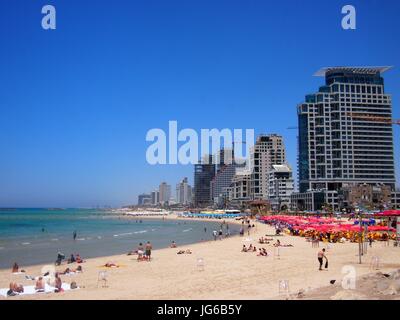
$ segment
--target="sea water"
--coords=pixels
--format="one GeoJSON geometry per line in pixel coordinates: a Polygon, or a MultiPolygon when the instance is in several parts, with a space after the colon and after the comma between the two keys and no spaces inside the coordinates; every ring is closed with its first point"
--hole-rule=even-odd
{"type": "MultiPolygon", "coordinates": [[[[124,254],[131,250],[135,250],[140,242],[144,243],[150,241],[155,249],[164,248],[170,245],[171,241],[175,241],[179,245],[189,244],[213,239],[212,230],[220,230],[221,222],[163,219],[132,217],[127,219],[103,210],[91,209],[0,209],[0,268],[10,268],[15,261],[21,266],[45,263],[53,263],[56,259],[58,250],[67,256],[78,253],[84,258],[124,254]],[[75,230],[77,234],[75,241],[72,237],[75,230]]],[[[230,234],[238,234],[239,227],[234,225],[229,225],[230,234]]]]}

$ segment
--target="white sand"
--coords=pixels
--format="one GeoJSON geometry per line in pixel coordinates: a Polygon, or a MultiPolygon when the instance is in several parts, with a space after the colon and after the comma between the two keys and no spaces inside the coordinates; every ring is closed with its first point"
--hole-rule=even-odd
{"type": "MultiPolygon", "coordinates": [[[[286,294],[279,294],[279,280],[288,280],[290,293],[295,293],[302,288],[307,292],[312,289],[329,286],[329,281],[333,279],[340,283],[344,275],[341,271],[343,266],[348,265],[354,266],[358,277],[371,272],[370,261],[373,256],[380,256],[380,271],[385,272],[400,268],[400,248],[387,247],[380,243],[374,243],[373,248],[368,248],[368,254],[363,257],[363,264],[358,264],[358,244],[331,244],[327,254],[329,261],[329,270],[318,271],[317,254],[319,249],[313,248],[304,238],[287,236],[278,237],[282,244],[291,244],[295,247],[280,248],[280,257],[274,257],[274,247],[270,245],[260,245],[266,248],[270,256],[261,258],[254,253],[241,253],[242,244],[252,244],[259,248],[258,239],[266,234],[274,234],[274,229],[263,224],[257,223],[250,236],[252,242],[244,241],[247,236],[194,244],[173,249],[169,248],[153,251],[153,260],[149,262],[136,262],[136,256],[121,255],[90,259],[82,265],[85,272],[71,276],[61,276],[64,282],[76,281],[81,289],[64,293],[15,297],[6,299],[267,299],[286,298],[286,294]],[[108,269],[108,288],[97,287],[98,272],[105,268],[98,267],[110,261],[123,265],[119,268],[108,269]],[[193,255],[177,255],[177,250],[191,248],[193,255]],[[197,258],[204,258],[204,271],[198,270],[197,258]]],[[[0,270],[0,288],[8,287],[10,280],[27,285],[32,285],[32,281],[25,280],[23,275],[12,275],[10,270],[0,270]]],[[[38,276],[42,266],[23,266],[28,275],[38,276]]],[[[57,270],[64,270],[67,265],[63,265],[57,270]]]]}

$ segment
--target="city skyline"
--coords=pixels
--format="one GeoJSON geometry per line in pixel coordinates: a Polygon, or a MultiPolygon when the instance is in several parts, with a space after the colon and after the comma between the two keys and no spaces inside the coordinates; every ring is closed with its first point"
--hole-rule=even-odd
{"type": "MultiPolygon", "coordinates": [[[[298,5],[286,0],[274,5],[261,3],[246,6],[239,1],[206,2],[198,4],[176,1],[151,5],[122,1],[92,5],[87,3],[52,1],[57,8],[57,30],[46,32],[40,28],[40,4],[34,1],[27,3],[19,0],[2,3],[0,13],[0,34],[7,49],[0,52],[2,97],[1,110],[3,121],[0,144],[3,156],[0,160],[0,207],[66,207],[117,206],[135,203],[139,194],[152,191],[162,180],[173,186],[183,177],[189,177],[189,184],[193,186],[193,165],[153,166],[146,163],[146,132],[153,128],[167,129],[169,120],[177,120],[182,128],[192,128],[199,132],[201,128],[254,128],[257,135],[275,133],[284,137],[288,162],[297,176],[297,130],[286,129],[297,124],[297,105],[304,100],[304,94],[314,92],[321,84],[321,79],[312,75],[320,68],[330,66],[363,66],[386,65],[395,66],[384,75],[386,91],[392,95],[393,118],[400,119],[400,45],[396,39],[400,24],[397,15],[400,3],[381,6],[378,2],[352,1],[357,10],[357,30],[343,30],[340,25],[342,1],[305,1],[298,5]]],[[[395,169],[398,187],[400,182],[399,128],[394,125],[395,169]]]]}

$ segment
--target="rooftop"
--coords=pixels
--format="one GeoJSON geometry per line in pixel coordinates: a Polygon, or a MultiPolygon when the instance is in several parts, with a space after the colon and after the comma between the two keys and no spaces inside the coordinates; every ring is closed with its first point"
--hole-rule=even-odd
{"type": "Polygon", "coordinates": [[[345,72],[351,72],[357,74],[369,74],[373,75],[379,73],[383,73],[387,71],[393,67],[391,66],[370,66],[350,67],[339,66],[337,67],[326,67],[322,68],[315,73],[314,76],[324,77],[327,73],[332,71],[345,72]]]}
{"type": "Polygon", "coordinates": [[[273,169],[277,172],[291,172],[291,168],[287,165],[272,165],[273,169]]]}

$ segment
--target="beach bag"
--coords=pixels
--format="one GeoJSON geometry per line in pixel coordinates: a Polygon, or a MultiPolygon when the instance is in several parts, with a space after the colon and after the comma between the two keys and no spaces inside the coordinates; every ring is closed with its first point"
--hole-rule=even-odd
{"type": "Polygon", "coordinates": [[[326,261],[325,266],[326,270],[328,267],[328,261],[326,261]]]}

